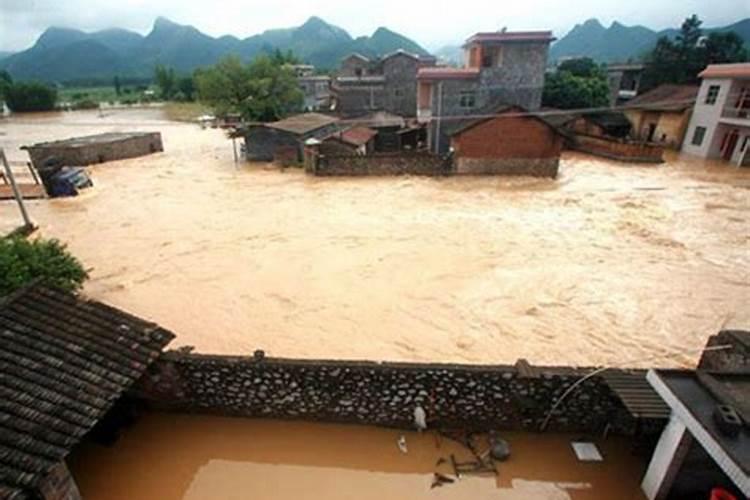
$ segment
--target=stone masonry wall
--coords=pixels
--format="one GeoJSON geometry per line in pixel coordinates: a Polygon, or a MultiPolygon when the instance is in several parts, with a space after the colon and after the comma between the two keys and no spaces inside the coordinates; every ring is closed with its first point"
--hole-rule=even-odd
{"type": "Polygon", "coordinates": [[[736,372],[750,374],[750,331],[732,330],[724,330],[717,335],[711,336],[706,347],[729,346],[732,348],[712,351],[705,351],[702,356],[699,365],[699,369],[711,371],[721,371],[736,372]]]}
{"type": "Polygon", "coordinates": [[[382,153],[364,156],[348,155],[320,155],[317,159],[317,165],[310,173],[319,176],[369,176],[404,175],[417,175],[436,176],[449,174],[451,169],[450,162],[427,152],[400,152],[398,153],[382,153]]]}
{"type": "MultiPolygon", "coordinates": [[[[281,419],[300,419],[314,421],[356,423],[405,428],[413,428],[415,406],[420,405],[426,412],[429,426],[442,428],[528,430],[538,430],[557,397],[588,371],[565,368],[535,368],[522,361],[515,366],[486,366],[305,360],[198,355],[169,352],[157,361],[139,386],[140,396],[163,410],[281,419]]],[[[548,429],[581,432],[599,432],[609,423],[616,432],[632,432],[634,422],[601,378],[592,377],[573,392],[553,415],[548,429]]]]}
{"type": "Polygon", "coordinates": [[[556,178],[559,170],[559,158],[456,158],[456,173],[467,175],[492,175],[525,176],[556,178]]]}

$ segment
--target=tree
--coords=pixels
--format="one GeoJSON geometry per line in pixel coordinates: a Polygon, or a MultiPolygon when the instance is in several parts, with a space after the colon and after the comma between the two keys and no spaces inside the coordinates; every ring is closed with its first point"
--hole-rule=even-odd
{"type": "Polygon", "coordinates": [[[42,83],[34,82],[20,82],[9,85],[5,91],[5,100],[7,105],[12,111],[17,112],[45,111],[54,110],[57,99],[57,90],[42,83]]]}
{"type": "Polygon", "coordinates": [[[215,66],[197,71],[195,77],[199,98],[214,109],[220,115],[232,112],[240,113],[246,120],[273,121],[301,108],[303,97],[292,70],[275,58],[260,56],[248,65],[242,63],[238,57],[229,56],[220,60],[215,66]]]}
{"type": "Polygon", "coordinates": [[[597,77],[604,77],[604,73],[602,69],[593,59],[586,57],[582,58],[577,58],[564,61],[558,66],[557,71],[562,72],[566,71],[575,76],[586,78],[597,77]]]}
{"type": "Polygon", "coordinates": [[[179,78],[177,85],[178,90],[181,95],[182,99],[189,101],[193,101],[195,96],[195,84],[194,77],[189,76],[179,78]]]}
{"type": "Polygon", "coordinates": [[[609,103],[609,87],[606,79],[600,76],[588,77],[577,76],[567,71],[559,71],[546,78],[543,94],[543,102],[544,106],[562,109],[576,109],[606,107],[609,103]]]}
{"type": "Polygon", "coordinates": [[[65,245],[56,240],[45,240],[39,239],[30,241],[19,236],[0,238],[0,296],[8,294],[34,280],[39,279],[44,283],[72,291],[79,289],[88,276],[81,263],[68,252],[65,245]]]}
{"type": "Polygon", "coordinates": [[[154,76],[156,83],[160,90],[161,97],[166,100],[171,99],[177,91],[177,77],[173,68],[158,64],[155,67],[155,71],[154,76]]]}
{"type": "Polygon", "coordinates": [[[0,72],[0,100],[4,99],[5,93],[8,88],[12,85],[13,81],[11,76],[5,69],[0,72]]]}
{"type": "Polygon", "coordinates": [[[118,75],[114,77],[113,86],[114,86],[116,95],[119,96],[121,95],[121,83],[118,75]]]}
{"type": "Polygon", "coordinates": [[[747,60],[748,56],[747,52],[743,46],[743,39],[733,32],[712,33],[705,37],[700,27],[702,22],[697,16],[693,15],[684,21],[676,38],[672,40],[667,37],[661,37],[654,48],[645,58],[646,66],[643,77],[642,87],[645,91],[664,83],[690,84],[699,82],[698,74],[710,64],[716,64],[742,62],[747,60]]]}

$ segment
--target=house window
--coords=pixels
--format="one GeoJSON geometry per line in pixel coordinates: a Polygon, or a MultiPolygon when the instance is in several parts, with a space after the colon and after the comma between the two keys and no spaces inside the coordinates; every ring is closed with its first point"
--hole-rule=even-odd
{"type": "Polygon", "coordinates": [[[702,144],[706,133],[706,129],[707,128],[699,126],[695,128],[692,140],[692,145],[699,146],[702,144]]]}
{"type": "Polygon", "coordinates": [[[718,98],[719,92],[721,87],[717,85],[711,85],[708,89],[707,96],[706,94],[705,104],[711,105],[715,104],[718,98]]]}
{"type": "Polygon", "coordinates": [[[459,106],[462,108],[470,109],[475,107],[476,103],[476,92],[472,91],[465,91],[460,93],[459,106]]]}

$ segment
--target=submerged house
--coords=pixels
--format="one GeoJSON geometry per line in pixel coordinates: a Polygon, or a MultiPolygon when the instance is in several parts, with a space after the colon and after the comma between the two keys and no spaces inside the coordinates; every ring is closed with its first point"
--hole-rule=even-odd
{"type": "Polygon", "coordinates": [[[440,67],[419,69],[417,77],[419,83],[417,116],[421,122],[427,124],[430,149],[437,154],[444,154],[449,150],[450,138],[441,130],[440,121],[444,118],[476,115],[478,110],[490,109],[503,105],[514,105],[533,112],[540,108],[548,57],[549,45],[555,40],[550,31],[516,32],[477,33],[465,42],[465,66],[461,69],[440,67]]]}
{"type": "Polygon", "coordinates": [[[80,500],[80,494],[66,463],[67,455],[96,428],[104,427],[113,408],[144,374],[174,336],[171,332],[101,303],[77,298],[69,293],[35,284],[0,300],[0,451],[0,498],[10,500],[80,500]]]}
{"type": "Polygon", "coordinates": [[[708,159],[720,159],[738,166],[746,167],[750,165],[750,63],[709,65],[700,75],[702,82],[682,148],[684,153],[708,159]]]}
{"type": "Polygon", "coordinates": [[[449,136],[454,159],[454,173],[460,174],[509,175],[527,175],[547,177],[556,177],[563,143],[562,133],[552,125],[538,116],[530,115],[518,106],[504,106],[493,110],[490,117],[452,123],[447,123],[445,133],[449,136]]]}
{"type": "Polygon", "coordinates": [[[302,161],[304,142],[309,139],[321,140],[329,136],[338,130],[338,118],[317,113],[303,113],[275,122],[250,125],[237,131],[237,135],[244,136],[245,140],[245,151],[246,159],[250,161],[262,161],[266,162],[277,161],[284,163],[296,163],[302,161]]]}
{"type": "Polygon", "coordinates": [[[630,100],[622,110],[632,125],[631,136],[635,139],[647,142],[659,143],[670,148],[679,149],[682,144],[697,96],[699,87],[692,85],[663,84],[630,100]]]}

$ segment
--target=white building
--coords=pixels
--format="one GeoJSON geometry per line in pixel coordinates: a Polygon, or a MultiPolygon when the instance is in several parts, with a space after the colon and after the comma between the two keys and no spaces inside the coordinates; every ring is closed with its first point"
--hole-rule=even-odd
{"type": "Polygon", "coordinates": [[[702,79],[702,83],[684,141],[682,151],[688,154],[710,159],[720,159],[739,166],[750,166],[750,63],[710,65],[699,75],[702,79]]]}

